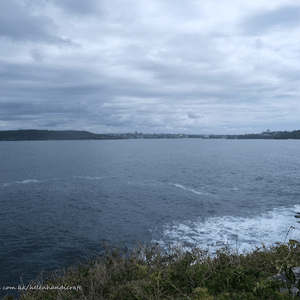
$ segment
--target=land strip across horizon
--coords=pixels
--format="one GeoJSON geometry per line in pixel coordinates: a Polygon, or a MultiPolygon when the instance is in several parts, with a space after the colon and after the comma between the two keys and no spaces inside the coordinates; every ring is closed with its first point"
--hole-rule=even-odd
{"type": "Polygon", "coordinates": [[[300,130],[288,131],[275,131],[271,132],[270,130],[261,133],[243,134],[188,134],[180,133],[176,134],[166,133],[144,133],[135,131],[134,133],[123,133],[97,134],[86,131],[70,130],[50,130],[28,129],[22,129],[18,130],[10,130],[0,131],[0,141],[25,141],[48,140],[105,140],[128,139],[163,139],[170,138],[174,139],[183,138],[218,139],[300,139],[300,130]]]}

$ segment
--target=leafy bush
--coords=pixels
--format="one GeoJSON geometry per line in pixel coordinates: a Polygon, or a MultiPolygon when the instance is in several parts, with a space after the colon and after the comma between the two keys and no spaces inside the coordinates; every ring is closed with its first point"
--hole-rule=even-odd
{"type": "MultiPolygon", "coordinates": [[[[249,253],[241,254],[229,250],[225,247],[217,252],[216,256],[212,256],[206,251],[196,247],[185,250],[180,246],[171,247],[167,252],[158,245],[137,245],[133,250],[107,247],[103,255],[94,257],[69,269],[63,269],[50,273],[43,273],[36,280],[31,282],[30,286],[69,287],[80,286],[79,290],[36,289],[28,290],[20,293],[20,299],[26,300],[33,299],[164,299],[200,299],[210,300],[217,299],[221,300],[256,299],[264,300],[275,299],[293,299],[289,291],[280,294],[279,289],[283,287],[290,287],[287,283],[269,279],[269,277],[283,270],[295,285],[296,281],[291,272],[291,267],[300,265],[300,247],[297,241],[290,240],[289,243],[268,248],[263,245],[249,253]]],[[[6,296],[6,300],[14,298],[11,296],[6,296]]]]}

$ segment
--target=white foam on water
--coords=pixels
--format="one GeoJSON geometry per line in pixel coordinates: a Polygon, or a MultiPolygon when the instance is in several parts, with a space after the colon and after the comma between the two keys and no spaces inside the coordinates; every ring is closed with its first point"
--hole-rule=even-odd
{"type": "Polygon", "coordinates": [[[277,243],[283,243],[291,239],[299,240],[300,236],[300,225],[295,217],[296,212],[300,211],[300,205],[290,208],[277,208],[263,214],[248,218],[229,216],[207,218],[203,220],[199,219],[186,221],[181,223],[177,222],[166,224],[163,228],[163,239],[152,241],[162,244],[175,243],[189,244],[196,245],[200,247],[223,247],[226,245],[234,250],[237,247],[240,252],[249,251],[257,246],[264,244],[268,247],[273,246],[277,243]]]}
{"type": "Polygon", "coordinates": [[[60,179],[58,178],[51,178],[53,179],[43,180],[31,179],[27,179],[22,181],[18,181],[6,183],[3,183],[3,187],[7,187],[15,184],[27,184],[40,183],[50,181],[56,181],[60,179]]]}
{"type": "Polygon", "coordinates": [[[32,179],[28,179],[26,180],[20,181],[16,181],[17,184],[25,184],[36,183],[43,182],[40,180],[32,179]]]}
{"type": "Polygon", "coordinates": [[[21,181],[17,181],[13,182],[3,183],[3,187],[7,187],[14,184],[24,184],[41,183],[51,181],[63,180],[75,178],[81,179],[92,180],[98,180],[107,179],[104,177],[98,177],[80,176],[72,176],[74,177],[60,178],[56,178],[40,180],[34,179],[28,179],[21,181]]]}
{"type": "Polygon", "coordinates": [[[183,190],[187,190],[186,191],[194,193],[198,195],[205,195],[212,196],[217,198],[217,196],[210,193],[207,193],[199,191],[196,190],[188,187],[186,187],[183,185],[175,183],[171,183],[171,185],[172,185],[183,190]]]}
{"type": "Polygon", "coordinates": [[[86,179],[89,180],[100,180],[104,178],[102,177],[96,177],[82,176],[73,176],[72,178],[86,179]]]}

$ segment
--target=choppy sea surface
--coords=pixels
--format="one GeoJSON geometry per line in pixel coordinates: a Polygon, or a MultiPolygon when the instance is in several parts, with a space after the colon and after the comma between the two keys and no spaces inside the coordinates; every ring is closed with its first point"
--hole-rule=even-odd
{"type": "Polygon", "coordinates": [[[288,238],[299,239],[300,227],[294,215],[300,211],[300,140],[233,140],[179,139],[139,140],[97,141],[44,141],[0,142],[0,286],[15,286],[33,279],[43,270],[50,270],[75,263],[93,253],[101,253],[103,242],[131,246],[138,240],[150,243],[159,242],[162,246],[178,242],[212,249],[218,245],[238,246],[240,250],[250,250],[262,242],[269,246],[284,241],[291,225],[295,228],[289,232],[288,238]]]}

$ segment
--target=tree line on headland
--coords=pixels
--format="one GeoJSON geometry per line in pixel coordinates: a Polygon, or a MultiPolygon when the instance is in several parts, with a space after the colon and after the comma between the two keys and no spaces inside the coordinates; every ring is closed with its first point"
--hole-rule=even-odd
{"type": "Polygon", "coordinates": [[[0,131],[0,141],[23,141],[46,140],[85,140],[96,139],[94,140],[101,139],[116,139],[116,137],[108,134],[95,134],[85,131],[79,131],[71,130],[65,131],[43,130],[37,130],[32,129],[28,130],[16,130],[0,131]]]}
{"type": "Polygon", "coordinates": [[[12,130],[0,131],[0,141],[26,141],[49,140],[104,140],[127,139],[148,139],[171,138],[191,138],[214,139],[300,139],[300,130],[288,131],[273,131],[275,132],[268,131],[256,134],[223,135],[209,134],[211,135],[201,134],[166,134],[162,133],[158,134],[147,134],[135,132],[135,133],[106,134],[96,134],[86,131],[67,130],[63,131],[53,130],[45,130],[28,129],[24,130],[12,130]]]}

